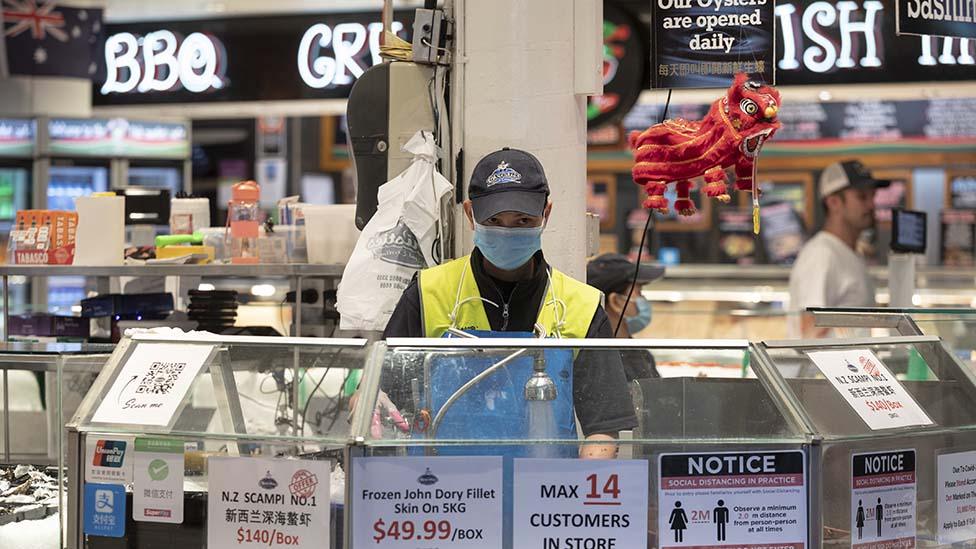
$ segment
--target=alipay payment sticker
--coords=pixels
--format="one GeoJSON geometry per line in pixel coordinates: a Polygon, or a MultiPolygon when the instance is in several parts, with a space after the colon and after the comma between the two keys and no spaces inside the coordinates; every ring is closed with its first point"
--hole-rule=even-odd
{"type": "Polygon", "coordinates": [[[90,535],[113,537],[123,537],[125,533],[126,499],[125,486],[114,484],[85,483],[84,515],[84,533],[90,535]]]}

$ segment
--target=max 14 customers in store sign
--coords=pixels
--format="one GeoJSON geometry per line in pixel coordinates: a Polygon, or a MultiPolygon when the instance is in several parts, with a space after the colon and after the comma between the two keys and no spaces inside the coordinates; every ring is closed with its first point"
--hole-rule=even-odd
{"type": "MultiPolygon", "coordinates": [[[[116,33],[107,38],[105,48],[106,79],[100,90],[103,95],[136,91],[142,93],[182,90],[198,93],[221,89],[229,84],[224,74],[229,55],[221,40],[211,33],[195,32],[183,37],[169,30],[162,29],[140,36],[127,32],[116,33]]],[[[332,27],[322,23],[312,25],[304,32],[295,55],[299,74],[304,84],[315,89],[319,89],[352,84],[370,66],[380,62],[379,36],[383,31],[383,23],[376,22],[366,25],[359,23],[341,23],[332,27]],[[369,51],[368,61],[361,59],[367,46],[369,51]]],[[[397,34],[403,30],[402,22],[392,22],[392,31],[397,34]]]]}

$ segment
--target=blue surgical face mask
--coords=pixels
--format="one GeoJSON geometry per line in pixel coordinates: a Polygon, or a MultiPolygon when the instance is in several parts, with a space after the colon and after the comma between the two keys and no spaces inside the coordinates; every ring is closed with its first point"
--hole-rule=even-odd
{"type": "Polygon", "coordinates": [[[636,315],[632,316],[624,316],[628,331],[632,335],[638,333],[647,327],[651,321],[651,306],[649,301],[642,296],[637,296],[634,301],[638,311],[636,315]]]}
{"type": "Polygon", "coordinates": [[[541,238],[544,226],[523,228],[515,228],[492,226],[486,226],[475,223],[474,238],[474,243],[489,262],[496,267],[503,270],[514,270],[528,262],[535,253],[541,249],[541,238]]]}

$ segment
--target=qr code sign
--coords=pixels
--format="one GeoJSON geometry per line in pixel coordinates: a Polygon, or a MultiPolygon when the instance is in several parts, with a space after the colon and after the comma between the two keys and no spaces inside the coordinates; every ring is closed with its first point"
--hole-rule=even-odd
{"type": "Polygon", "coordinates": [[[158,394],[165,395],[169,393],[181,373],[186,366],[186,362],[153,362],[148,371],[139,384],[135,393],[158,394]]]}

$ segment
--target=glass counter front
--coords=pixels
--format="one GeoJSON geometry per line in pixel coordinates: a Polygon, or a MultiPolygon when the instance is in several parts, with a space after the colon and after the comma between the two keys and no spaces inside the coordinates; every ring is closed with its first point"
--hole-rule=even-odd
{"type": "Polygon", "coordinates": [[[350,439],[348,409],[368,356],[365,340],[228,336],[168,337],[144,335],[122,340],[68,427],[68,492],[71,510],[66,530],[66,547],[79,548],[217,547],[227,543],[296,545],[314,540],[318,547],[341,547],[342,534],[344,448],[350,439]]]}
{"type": "Polygon", "coordinates": [[[567,547],[584,539],[594,547],[783,546],[787,547],[916,546],[946,547],[957,541],[976,542],[976,528],[951,526],[954,520],[937,503],[937,492],[954,473],[949,463],[976,457],[964,451],[976,447],[976,385],[969,370],[934,336],[755,343],[706,340],[591,340],[581,341],[498,339],[390,340],[379,371],[364,374],[361,405],[353,415],[346,546],[354,548],[463,532],[480,534],[503,547],[567,547]],[[659,375],[625,378],[626,389],[605,377],[587,375],[581,368],[616,369],[634,352],[655,356],[659,375]],[[479,483],[498,491],[492,503],[461,497],[471,512],[458,512],[425,485],[469,487],[479,483]],[[632,407],[634,419],[617,423],[608,420],[625,403],[632,407]],[[899,380],[920,361],[927,375],[921,380],[899,380]],[[619,509],[596,512],[589,505],[620,505],[619,509]],[[613,476],[621,486],[601,486],[596,485],[613,476]],[[569,409],[576,417],[575,425],[563,420],[569,409]]]}

